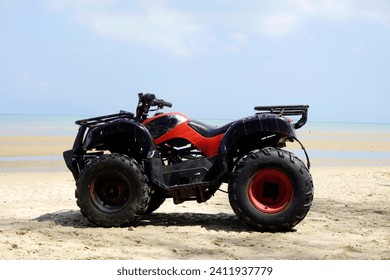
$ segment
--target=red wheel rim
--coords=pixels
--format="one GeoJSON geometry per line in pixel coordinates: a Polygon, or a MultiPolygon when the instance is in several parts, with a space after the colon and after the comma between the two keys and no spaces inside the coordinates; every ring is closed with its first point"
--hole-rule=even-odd
{"type": "Polygon", "coordinates": [[[293,195],[293,186],[289,177],[286,173],[278,169],[271,168],[267,168],[260,171],[255,174],[252,178],[249,184],[248,192],[249,198],[252,204],[259,210],[263,212],[271,214],[279,212],[283,210],[288,206],[292,199],[293,195]]]}

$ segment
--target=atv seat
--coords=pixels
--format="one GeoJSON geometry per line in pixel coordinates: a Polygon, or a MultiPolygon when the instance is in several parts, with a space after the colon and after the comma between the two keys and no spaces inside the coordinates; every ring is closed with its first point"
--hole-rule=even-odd
{"type": "Polygon", "coordinates": [[[196,131],[203,136],[207,138],[211,138],[224,133],[228,130],[231,125],[231,123],[229,123],[223,126],[219,127],[217,127],[207,124],[201,122],[196,120],[189,120],[188,125],[196,131]]]}

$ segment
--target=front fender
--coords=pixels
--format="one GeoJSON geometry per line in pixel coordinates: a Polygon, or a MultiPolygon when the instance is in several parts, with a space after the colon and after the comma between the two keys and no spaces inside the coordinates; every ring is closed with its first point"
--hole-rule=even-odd
{"type": "Polygon", "coordinates": [[[128,145],[137,143],[137,145],[141,150],[139,151],[144,158],[146,158],[149,151],[153,151],[157,149],[154,144],[151,136],[149,132],[146,127],[139,123],[133,120],[125,119],[118,119],[102,124],[90,129],[87,133],[83,142],[82,147],[84,151],[101,146],[105,146],[109,143],[116,145],[128,145]]]}
{"type": "MultiPolygon", "coordinates": [[[[141,124],[131,119],[122,119],[117,119],[97,125],[94,124],[80,123],[80,127],[73,146],[71,150],[64,151],[63,156],[67,166],[72,173],[76,181],[79,174],[89,160],[94,157],[99,156],[106,150],[116,153],[123,153],[128,155],[139,161],[146,159],[146,162],[152,161],[161,165],[162,163],[149,131],[141,124]],[[97,151],[90,152],[92,149],[97,151]]],[[[162,175],[155,171],[155,177],[161,180],[162,175]]]]}

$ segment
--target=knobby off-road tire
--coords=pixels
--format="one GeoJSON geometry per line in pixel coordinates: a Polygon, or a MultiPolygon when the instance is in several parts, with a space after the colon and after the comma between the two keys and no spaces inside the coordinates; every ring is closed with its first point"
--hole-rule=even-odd
{"type": "Polygon", "coordinates": [[[77,204],[80,208],[83,215],[90,221],[99,226],[107,227],[111,227],[127,225],[132,223],[139,219],[144,213],[150,200],[150,189],[147,178],[142,169],[135,160],[124,155],[118,154],[103,155],[90,161],[81,173],[76,184],[76,192],[77,204]]]}
{"type": "Polygon", "coordinates": [[[228,190],[230,203],[234,211],[240,220],[246,225],[258,231],[268,231],[273,232],[290,230],[301,221],[302,221],[310,209],[313,198],[313,193],[314,189],[311,175],[303,162],[291,153],[287,151],[275,148],[269,147],[260,150],[254,151],[243,157],[236,165],[232,172],[229,182],[228,190]]]}

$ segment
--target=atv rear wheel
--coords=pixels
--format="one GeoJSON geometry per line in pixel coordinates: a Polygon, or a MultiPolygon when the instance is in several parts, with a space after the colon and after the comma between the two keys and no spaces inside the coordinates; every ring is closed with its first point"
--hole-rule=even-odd
{"type": "Polygon", "coordinates": [[[241,159],[234,168],[229,181],[229,201],[234,211],[241,221],[248,226],[260,231],[285,231],[290,230],[301,221],[304,219],[310,208],[313,197],[313,185],[311,176],[308,170],[302,161],[289,152],[280,149],[268,147],[263,149],[252,152],[241,159]]]}
{"type": "Polygon", "coordinates": [[[100,226],[108,227],[119,226],[132,223],[139,219],[146,209],[150,198],[150,188],[146,177],[142,169],[135,160],[124,155],[118,154],[112,154],[108,155],[104,155],[89,162],[81,173],[76,184],[76,192],[77,204],[80,208],[83,215],[87,217],[90,221],[100,226]]]}

